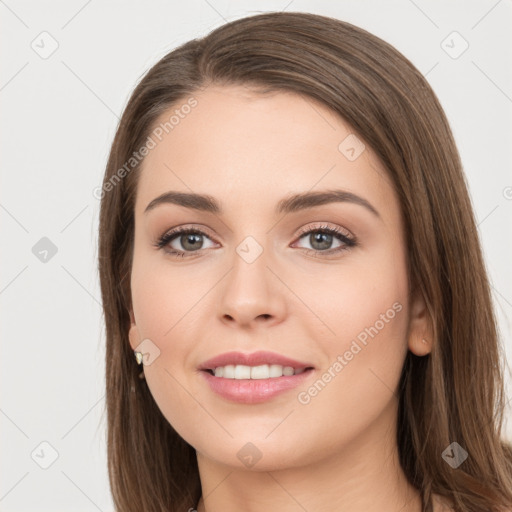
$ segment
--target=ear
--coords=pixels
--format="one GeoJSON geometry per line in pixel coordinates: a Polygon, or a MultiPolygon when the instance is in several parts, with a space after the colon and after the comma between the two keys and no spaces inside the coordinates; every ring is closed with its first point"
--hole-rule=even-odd
{"type": "Polygon", "coordinates": [[[408,337],[408,347],[411,352],[418,356],[425,356],[431,352],[433,345],[433,331],[431,327],[431,319],[422,294],[418,291],[414,296],[410,306],[409,330],[408,337]]]}
{"type": "Polygon", "coordinates": [[[140,343],[141,342],[134,316],[133,310],[130,309],[130,321],[131,323],[129,331],[129,339],[130,345],[133,350],[137,349],[136,348],[140,343]]]}

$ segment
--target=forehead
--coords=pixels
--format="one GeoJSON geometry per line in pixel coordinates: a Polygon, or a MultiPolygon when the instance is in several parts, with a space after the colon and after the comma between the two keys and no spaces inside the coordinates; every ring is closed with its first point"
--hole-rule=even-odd
{"type": "Polygon", "coordinates": [[[369,147],[360,140],[342,118],[325,106],[313,99],[289,92],[274,92],[262,95],[244,86],[212,86],[180,101],[160,116],[151,135],[155,143],[144,160],[138,187],[136,209],[139,215],[153,198],[169,190],[208,194],[234,204],[247,206],[249,200],[256,208],[267,203],[272,206],[286,194],[326,188],[341,188],[364,196],[383,205],[396,200],[386,172],[369,147]]]}

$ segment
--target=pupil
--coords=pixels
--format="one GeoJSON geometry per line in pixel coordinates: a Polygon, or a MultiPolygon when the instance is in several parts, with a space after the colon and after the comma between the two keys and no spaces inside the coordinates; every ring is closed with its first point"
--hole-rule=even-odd
{"type": "Polygon", "coordinates": [[[328,249],[332,242],[332,235],[327,233],[319,233],[311,235],[311,239],[310,242],[313,248],[318,249],[328,249]],[[319,246],[315,247],[315,245],[318,241],[320,244],[319,246]]]}
{"type": "Polygon", "coordinates": [[[182,245],[185,249],[194,250],[200,248],[202,244],[200,239],[201,235],[197,234],[187,234],[182,236],[182,245]]]}

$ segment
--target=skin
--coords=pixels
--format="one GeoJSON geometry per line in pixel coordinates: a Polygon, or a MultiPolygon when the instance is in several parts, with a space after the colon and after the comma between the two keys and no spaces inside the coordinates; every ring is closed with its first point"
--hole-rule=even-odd
{"type": "MultiPolygon", "coordinates": [[[[368,146],[355,161],[349,161],[337,146],[353,131],[343,120],[320,103],[288,92],[262,96],[243,86],[211,86],[193,95],[199,103],[145,157],[136,197],[134,254],[131,283],[133,305],[130,344],[133,350],[145,339],[150,339],[161,353],[143,369],[149,388],[163,415],[180,435],[196,449],[203,494],[198,511],[332,511],[421,511],[421,499],[400,468],[396,443],[397,385],[408,349],[422,357],[430,352],[432,336],[423,299],[410,293],[407,277],[407,256],[399,201],[383,166],[368,146]],[[206,359],[231,350],[246,352],[270,350],[311,364],[316,368],[305,384],[260,404],[236,404],[213,393],[196,368],[206,359]],[[397,301],[403,308],[343,368],[307,405],[299,402],[297,396],[318,380],[366,327],[372,326],[397,301]],[[380,218],[358,204],[337,202],[283,215],[274,215],[275,203],[293,193],[341,188],[365,198],[380,213],[380,218]],[[171,228],[191,225],[204,231],[203,249],[188,251],[189,258],[174,257],[152,245],[171,228]],[[226,211],[221,215],[197,211],[173,204],[162,204],[144,214],[145,207],[157,196],[170,190],[200,193],[215,197],[226,211]],[[315,229],[324,224],[347,231],[359,241],[357,246],[326,257],[321,252],[344,245],[335,237],[327,250],[298,233],[301,227],[315,229]],[[249,235],[264,249],[261,255],[249,265],[235,249],[249,235]],[[246,467],[236,455],[250,441],[263,456],[253,467],[246,467]],[[306,252],[318,248],[315,256],[306,252]]],[[[185,251],[186,238],[178,236],[171,242],[173,249],[185,251]]],[[[174,108],[160,118],[168,120],[174,108]]]]}

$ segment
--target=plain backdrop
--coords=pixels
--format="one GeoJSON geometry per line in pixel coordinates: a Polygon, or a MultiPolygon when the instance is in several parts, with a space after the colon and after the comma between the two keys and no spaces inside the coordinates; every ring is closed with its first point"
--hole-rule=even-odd
{"type": "MultiPolygon", "coordinates": [[[[402,0],[264,1],[195,0],[184,2],[155,1],[0,1],[1,90],[1,160],[0,217],[2,232],[0,275],[1,339],[2,343],[0,423],[1,437],[0,510],[4,512],[69,510],[78,511],[113,511],[106,468],[104,401],[104,334],[97,267],[97,232],[99,204],[92,191],[100,185],[118,119],[134,86],[155,62],[184,41],[202,36],[226,22],[263,11],[304,11],[332,16],[353,23],[386,40],[408,57],[429,80],[449,118],[462,158],[478,223],[507,361],[512,361],[511,321],[512,309],[512,204],[511,147],[512,59],[511,1],[507,0],[451,1],[402,0]]],[[[506,436],[512,440],[512,422],[506,421],[506,436]]],[[[510,377],[507,373],[507,398],[512,397],[510,377]]]]}

